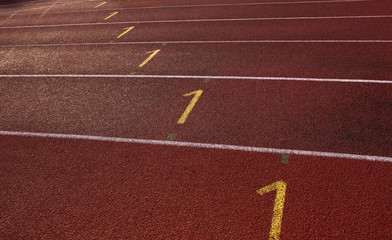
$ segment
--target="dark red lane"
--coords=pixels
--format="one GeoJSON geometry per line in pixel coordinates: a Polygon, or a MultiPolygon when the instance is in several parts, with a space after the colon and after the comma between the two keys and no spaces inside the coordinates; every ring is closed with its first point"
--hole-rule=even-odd
{"type": "Polygon", "coordinates": [[[208,83],[203,83],[203,79],[152,79],[62,78],[53,79],[49,78],[9,78],[0,82],[0,90],[1,130],[80,134],[138,138],[145,139],[165,139],[170,134],[176,134],[176,140],[183,141],[267,147],[384,156],[391,156],[390,147],[392,143],[390,117],[392,113],[392,84],[331,83],[319,82],[309,82],[213,79],[208,83]],[[183,98],[183,94],[195,91],[200,89],[204,91],[184,125],[176,124],[193,96],[183,98]]]}
{"type": "Polygon", "coordinates": [[[88,141],[14,137],[0,136],[1,149],[0,160],[1,205],[0,236],[6,239],[27,239],[43,237],[49,239],[118,239],[122,238],[141,239],[166,239],[180,238],[205,239],[213,236],[220,239],[267,239],[269,234],[276,191],[260,196],[256,191],[277,181],[282,180],[287,183],[280,239],[390,239],[392,235],[391,180],[391,163],[373,162],[343,159],[291,156],[288,164],[281,164],[279,155],[236,151],[88,141]]]}
{"type": "Polygon", "coordinates": [[[172,23],[134,23],[110,25],[98,25],[63,27],[8,29],[0,32],[1,44],[5,45],[26,44],[71,43],[94,42],[108,42],[114,40],[118,42],[141,41],[210,41],[219,40],[223,41],[248,40],[392,40],[392,33],[384,30],[391,27],[391,19],[387,18],[375,18],[373,19],[329,19],[307,20],[257,21],[188,22],[172,23]],[[119,39],[115,38],[124,32],[126,27],[134,26],[134,28],[119,39]]]}
{"type": "MultiPolygon", "coordinates": [[[[35,25],[40,24],[58,24],[71,23],[98,22],[102,21],[113,12],[117,10],[119,13],[105,21],[111,21],[115,22],[124,21],[130,21],[178,19],[223,18],[278,17],[317,16],[366,15],[387,15],[391,14],[391,2],[365,1],[363,2],[342,2],[323,4],[302,4],[273,5],[237,6],[211,7],[168,8],[140,9],[127,9],[121,10],[121,8],[115,9],[108,7],[107,11],[59,13],[50,14],[50,12],[43,9],[35,15],[29,14],[17,14],[9,18],[9,16],[0,16],[1,26],[35,25]]],[[[87,9],[93,9],[97,3],[88,3],[87,9]]],[[[85,8],[77,3],[77,8],[85,8]]],[[[66,9],[70,6],[65,4],[66,9]]],[[[103,5],[102,9],[106,9],[103,5]]],[[[54,7],[51,11],[55,11],[54,7]]]]}

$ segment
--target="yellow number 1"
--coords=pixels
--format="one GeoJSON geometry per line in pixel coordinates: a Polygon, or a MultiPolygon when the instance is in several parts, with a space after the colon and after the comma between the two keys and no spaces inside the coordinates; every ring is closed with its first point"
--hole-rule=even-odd
{"type": "Polygon", "coordinates": [[[192,92],[182,95],[185,96],[189,96],[194,95],[194,96],[188,105],[186,109],[180,118],[177,123],[180,124],[184,124],[188,116],[194,107],[196,103],[200,97],[203,92],[203,90],[198,90],[193,92],[192,92]]]}
{"type": "Polygon", "coordinates": [[[142,67],[154,57],[160,50],[161,49],[157,49],[157,50],[146,52],[147,53],[151,53],[151,55],[143,62],[138,66],[141,67],[142,67]]]}
{"type": "Polygon", "coordinates": [[[256,191],[261,195],[271,192],[271,191],[275,190],[277,191],[274,205],[273,214],[270,232],[269,239],[270,240],[278,240],[280,235],[282,218],[283,216],[283,211],[285,198],[286,188],[287,184],[283,181],[281,180],[256,191]]]}

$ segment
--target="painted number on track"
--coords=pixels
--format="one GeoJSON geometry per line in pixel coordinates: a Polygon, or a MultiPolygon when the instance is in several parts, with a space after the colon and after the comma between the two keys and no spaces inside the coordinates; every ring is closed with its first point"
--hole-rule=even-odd
{"type": "Polygon", "coordinates": [[[184,124],[188,116],[194,107],[196,103],[200,97],[203,92],[203,90],[198,90],[182,95],[186,97],[189,96],[194,95],[194,96],[188,105],[186,109],[178,121],[177,124],[184,124]]]}
{"type": "Polygon", "coordinates": [[[107,3],[108,2],[103,2],[98,5],[94,7],[97,8],[107,3]]]}
{"type": "Polygon", "coordinates": [[[143,62],[138,66],[141,67],[142,67],[154,57],[160,50],[161,49],[157,49],[157,50],[146,52],[147,53],[151,53],[151,55],[143,62]]]}
{"type": "Polygon", "coordinates": [[[114,12],[112,13],[107,17],[103,20],[106,20],[112,17],[118,13],[119,12],[114,12]]]}
{"type": "Polygon", "coordinates": [[[273,214],[270,232],[269,239],[272,240],[278,240],[280,235],[282,219],[283,215],[283,211],[287,184],[283,181],[281,180],[256,191],[261,195],[263,195],[272,191],[276,190],[276,195],[274,205],[273,214]]]}
{"type": "Polygon", "coordinates": [[[121,38],[121,37],[130,31],[135,27],[133,26],[129,27],[123,29],[127,30],[125,31],[119,35],[118,34],[117,39],[121,38]]]}

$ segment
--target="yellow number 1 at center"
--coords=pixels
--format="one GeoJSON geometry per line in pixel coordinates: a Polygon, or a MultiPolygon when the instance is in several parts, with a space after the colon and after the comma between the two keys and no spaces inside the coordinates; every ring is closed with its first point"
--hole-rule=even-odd
{"type": "Polygon", "coordinates": [[[185,96],[185,97],[188,96],[194,95],[194,96],[188,105],[186,109],[178,121],[177,124],[184,124],[188,116],[194,107],[196,103],[200,97],[203,92],[203,90],[199,90],[192,92],[182,95],[185,96]]]}
{"type": "Polygon", "coordinates": [[[157,50],[146,52],[147,53],[151,53],[151,55],[143,62],[138,66],[141,67],[142,67],[154,57],[160,50],[161,49],[157,49],[157,50]]]}

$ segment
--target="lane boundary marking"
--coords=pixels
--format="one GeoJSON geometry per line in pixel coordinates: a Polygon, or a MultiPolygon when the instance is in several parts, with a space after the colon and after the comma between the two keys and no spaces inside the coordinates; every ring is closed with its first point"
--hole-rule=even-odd
{"type": "Polygon", "coordinates": [[[103,22],[81,23],[75,23],[53,24],[31,25],[5,26],[0,27],[0,29],[12,29],[35,28],[65,27],[85,26],[108,25],[130,24],[139,23],[183,23],[206,22],[215,22],[238,21],[258,21],[291,20],[313,20],[336,19],[363,19],[386,18],[392,18],[392,15],[360,15],[356,16],[320,16],[298,17],[275,17],[253,18],[248,18],[210,19],[191,19],[169,20],[138,20],[119,22],[103,22]]]}
{"type": "Polygon", "coordinates": [[[162,43],[169,44],[224,44],[247,43],[392,43],[392,40],[231,40],[226,41],[222,40],[218,40],[216,41],[162,41],[140,42],[107,42],[85,43],[60,43],[54,44],[50,43],[46,44],[26,44],[4,45],[0,45],[0,48],[10,48],[33,47],[56,47],[79,46],[93,46],[110,45],[114,46],[119,45],[131,45],[154,44],[164,44],[162,43]]]}
{"type": "MultiPolygon", "coordinates": [[[[151,9],[155,9],[178,8],[186,8],[209,7],[216,7],[239,6],[245,6],[268,5],[277,5],[300,4],[318,4],[339,3],[362,2],[367,2],[370,0],[338,0],[326,1],[323,0],[319,1],[305,1],[289,2],[285,1],[279,2],[273,2],[251,3],[238,3],[216,4],[205,4],[175,5],[159,6],[137,7],[114,8],[106,9],[92,9],[88,10],[70,11],[60,11],[50,12],[50,14],[69,13],[92,12],[103,11],[126,10],[130,10],[151,9]]],[[[33,12],[29,14],[23,14],[20,16],[34,14],[33,12]]],[[[0,13],[1,15],[6,13],[0,13]]],[[[10,12],[5,12],[8,13],[10,12]]]]}
{"type": "Polygon", "coordinates": [[[252,152],[254,152],[284,154],[288,154],[308,156],[327,157],[334,158],[341,158],[361,160],[384,162],[392,162],[392,157],[350,154],[344,153],[325,152],[301,150],[285,149],[272,148],[256,147],[233,145],[203,143],[189,142],[173,141],[157,140],[139,139],[131,138],[109,137],[85,135],[67,134],[46,133],[28,132],[6,131],[0,131],[0,135],[7,136],[37,137],[47,138],[66,139],[88,140],[99,141],[114,142],[129,143],[172,146],[187,147],[204,148],[211,149],[230,150],[252,152]]]}
{"type": "Polygon", "coordinates": [[[323,78],[311,78],[289,77],[263,77],[241,76],[207,76],[185,75],[113,75],[91,74],[93,75],[85,74],[29,74],[23,74],[19,75],[15,74],[1,75],[0,73],[0,78],[164,78],[187,79],[204,79],[208,78],[213,79],[227,79],[250,80],[255,80],[278,81],[299,81],[322,82],[332,82],[355,83],[373,83],[388,84],[392,84],[392,80],[381,80],[359,79],[345,79],[323,78]]]}

